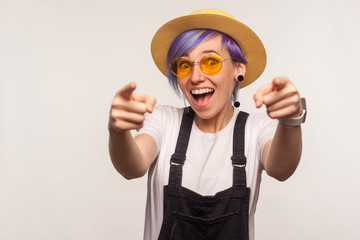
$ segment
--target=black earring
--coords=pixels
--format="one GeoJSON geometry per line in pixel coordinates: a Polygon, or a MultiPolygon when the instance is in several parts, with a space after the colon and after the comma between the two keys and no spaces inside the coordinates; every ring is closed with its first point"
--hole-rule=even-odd
{"type": "Polygon", "coordinates": [[[234,103],[234,107],[238,108],[240,106],[240,102],[236,101],[234,103]]]}
{"type": "Polygon", "coordinates": [[[242,75],[238,75],[237,78],[238,81],[240,82],[244,80],[244,76],[242,75]]]}

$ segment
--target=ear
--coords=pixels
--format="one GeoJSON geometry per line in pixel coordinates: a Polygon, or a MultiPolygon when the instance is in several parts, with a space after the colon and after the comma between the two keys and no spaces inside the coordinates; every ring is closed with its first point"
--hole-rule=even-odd
{"type": "Polygon", "coordinates": [[[245,64],[238,62],[236,63],[235,64],[235,75],[234,77],[236,80],[237,76],[242,75],[245,77],[246,72],[246,68],[245,64]]]}

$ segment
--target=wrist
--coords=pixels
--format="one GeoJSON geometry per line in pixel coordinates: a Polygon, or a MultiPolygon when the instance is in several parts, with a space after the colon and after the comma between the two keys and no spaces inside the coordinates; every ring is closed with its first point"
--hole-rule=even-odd
{"type": "Polygon", "coordinates": [[[278,119],[281,124],[287,126],[298,126],[305,122],[307,113],[306,103],[305,98],[301,98],[301,104],[302,112],[300,116],[295,118],[289,117],[280,118],[278,119]]]}
{"type": "Polygon", "coordinates": [[[111,118],[108,123],[108,130],[110,134],[120,135],[124,135],[127,131],[128,130],[121,130],[115,127],[114,124],[114,122],[111,118]]]}

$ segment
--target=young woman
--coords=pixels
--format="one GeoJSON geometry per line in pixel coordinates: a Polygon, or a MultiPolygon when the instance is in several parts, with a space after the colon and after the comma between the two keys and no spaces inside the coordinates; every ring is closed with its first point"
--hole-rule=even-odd
{"type": "Polygon", "coordinates": [[[260,40],[252,30],[228,14],[219,10],[205,9],[172,20],[162,26],[155,35],[152,42],[152,52],[154,60],[160,71],[167,76],[172,87],[186,98],[190,106],[183,109],[166,106],[157,106],[155,97],[143,94],[135,94],[136,85],[133,81],[118,91],[113,101],[110,114],[109,129],[110,134],[109,147],[112,161],[116,169],[127,179],[140,177],[148,173],[148,192],[144,239],[148,240],[159,239],[254,239],[254,218],[262,170],[278,180],[283,181],[290,177],[295,170],[300,160],[302,145],[300,124],[304,121],[305,109],[297,89],[286,76],[276,77],[269,83],[262,86],[254,95],[254,100],[257,107],[266,106],[267,114],[247,114],[235,108],[238,89],[247,86],[258,78],[264,70],[266,61],[265,50],[260,40]],[[140,130],[134,139],[129,131],[134,129],[140,130]]]}

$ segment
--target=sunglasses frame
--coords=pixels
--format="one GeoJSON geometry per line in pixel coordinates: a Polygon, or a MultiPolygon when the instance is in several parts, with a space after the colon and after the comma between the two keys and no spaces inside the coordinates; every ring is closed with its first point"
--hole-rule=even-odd
{"type": "Polygon", "coordinates": [[[231,61],[235,60],[231,58],[227,59],[224,59],[220,56],[218,54],[210,53],[212,54],[208,54],[202,57],[200,61],[192,61],[186,57],[179,57],[172,60],[170,64],[170,68],[172,73],[179,78],[184,78],[190,75],[192,72],[195,64],[199,64],[200,68],[202,72],[208,75],[214,75],[218,73],[219,73],[222,68],[223,62],[229,60],[233,60],[231,61]],[[208,57],[211,56],[215,56],[219,58],[221,63],[219,70],[213,73],[209,73],[207,72],[202,68],[200,63],[201,63],[203,59],[208,57]],[[191,64],[191,68],[190,72],[186,75],[185,76],[181,76],[177,74],[173,71],[172,65],[180,59],[185,59],[191,64]]]}

